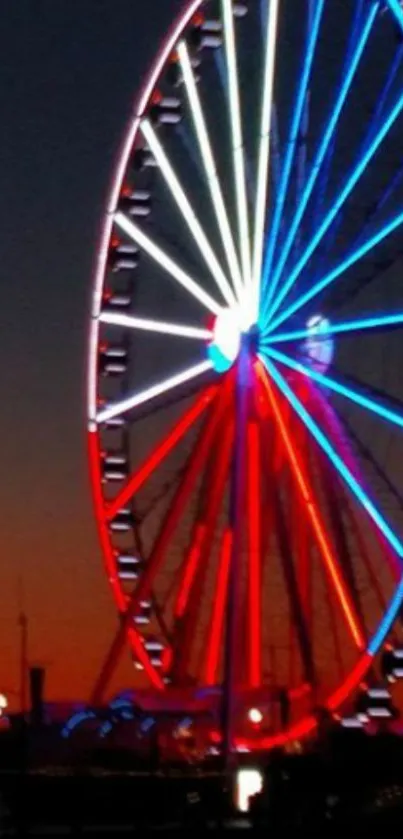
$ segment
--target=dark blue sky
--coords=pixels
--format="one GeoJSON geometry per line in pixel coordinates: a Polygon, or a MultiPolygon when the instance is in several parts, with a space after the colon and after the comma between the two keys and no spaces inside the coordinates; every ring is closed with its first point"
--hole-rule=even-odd
{"type": "Polygon", "coordinates": [[[90,686],[113,629],[115,614],[102,571],[90,500],[85,445],[84,383],[87,318],[93,259],[112,166],[135,97],[150,62],[180,0],[113,0],[6,0],[0,6],[0,291],[0,353],[2,469],[0,528],[0,686],[14,687],[17,682],[17,640],[18,578],[23,581],[25,603],[30,619],[31,658],[48,663],[50,693],[84,693],[90,686]]]}

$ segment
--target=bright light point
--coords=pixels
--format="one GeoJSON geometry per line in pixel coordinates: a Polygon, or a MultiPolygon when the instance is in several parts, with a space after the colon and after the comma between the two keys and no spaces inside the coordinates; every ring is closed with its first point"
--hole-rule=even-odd
{"type": "Polygon", "coordinates": [[[208,346],[208,355],[216,371],[222,373],[230,369],[230,368],[236,360],[240,351],[242,330],[239,311],[236,309],[223,309],[216,318],[213,330],[213,338],[211,342],[208,346]]]}
{"type": "Polygon", "coordinates": [[[309,318],[306,325],[309,336],[303,343],[303,347],[308,356],[312,367],[321,372],[325,372],[332,362],[334,354],[334,341],[329,333],[330,321],[326,318],[318,314],[309,318]]]}
{"type": "Polygon", "coordinates": [[[3,713],[8,707],[8,701],[7,697],[3,694],[0,694],[0,715],[1,717],[3,713]]]}
{"type": "Polygon", "coordinates": [[[256,708],[251,708],[248,712],[248,720],[254,724],[259,725],[263,720],[263,715],[260,709],[256,708]]]}
{"type": "Polygon", "coordinates": [[[263,787],[263,773],[257,769],[247,768],[243,768],[238,770],[236,777],[236,806],[239,811],[245,813],[249,811],[251,798],[262,791],[263,787]]]}

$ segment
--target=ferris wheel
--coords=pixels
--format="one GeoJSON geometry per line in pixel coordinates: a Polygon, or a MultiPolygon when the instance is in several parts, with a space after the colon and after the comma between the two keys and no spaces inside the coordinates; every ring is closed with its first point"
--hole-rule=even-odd
{"type": "Polygon", "coordinates": [[[401,380],[401,272],[403,209],[401,134],[403,122],[403,14],[399,0],[193,0],[185,3],[151,69],[131,119],[115,172],[100,243],[92,299],[88,368],[88,419],[90,466],[96,516],[106,569],[119,615],[119,628],[93,696],[100,699],[127,643],[133,656],[134,681],[162,697],[181,696],[195,702],[207,693],[220,697],[223,682],[230,692],[234,740],[261,748],[299,738],[315,729],[318,706],[336,713],[368,673],[376,684],[375,657],[388,637],[398,646],[403,585],[403,477],[399,472],[399,437],[403,423],[401,380]],[[251,729],[244,712],[253,705],[267,709],[267,723],[251,729]]]}

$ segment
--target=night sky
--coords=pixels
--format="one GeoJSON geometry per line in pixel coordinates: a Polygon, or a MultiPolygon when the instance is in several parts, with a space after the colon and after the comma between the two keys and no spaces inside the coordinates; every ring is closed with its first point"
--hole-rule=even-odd
{"type": "Polygon", "coordinates": [[[49,697],[86,697],[96,676],[116,621],[112,600],[103,572],[92,513],[86,461],[84,394],[87,317],[95,248],[112,167],[136,93],[173,13],[181,7],[181,0],[152,0],[151,4],[130,0],[6,0],[0,6],[0,169],[1,359],[1,386],[2,494],[0,536],[0,689],[18,688],[18,613],[22,600],[29,617],[30,661],[48,666],[47,689],[49,697]]]}

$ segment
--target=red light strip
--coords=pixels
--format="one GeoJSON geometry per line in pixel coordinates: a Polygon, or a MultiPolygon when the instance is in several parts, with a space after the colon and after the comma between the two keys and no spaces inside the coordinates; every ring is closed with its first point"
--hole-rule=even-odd
{"type": "Polygon", "coordinates": [[[281,435],[295,477],[306,505],[306,510],[317,540],[319,544],[324,561],[342,611],[355,644],[361,650],[365,648],[365,641],[354,613],[354,609],[346,587],[341,575],[324,527],[321,521],[319,511],[313,497],[302,461],[298,456],[288,433],[279,404],[274,392],[273,387],[260,362],[256,362],[259,376],[267,395],[281,435]]]}
{"type": "Polygon", "coordinates": [[[180,588],[177,597],[175,608],[175,618],[181,618],[186,610],[191,588],[193,584],[206,532],[206,527],[204,523],[197,523],[193,537],[192,544],[188,552],[185,564],[185,571],[183,575],[180,588]]]}
{"type": "Polygon", "coordinates": [[[249,654],[248,658],[249,672],[249,687],[258,687],[261,683],[261,533],[260,463],[260,442],[259,429],[257,423],[248,423],[248,509],[249,543],[248,563],[249,577],[248,601],[249,623],[249,654]]]}
{"type": "MultiPolygon", "coordinates": [[[[208,566],[213,540],[216,521],[225,489],[229,467],[231,450],[233,442],[234,430],[233,422],[230,421],[230,427],[226,429],[225,434],[215,441],[220,455],[214,457],[215,451],[211,456],[212,473],[211,478],[212,483],[207,500],[207,505],[203,515],[203,525],[204,529],[201,540],[197,542],[195,555],[192,555],[193,546],[189,555],[189,559],[195,567],[195,571],[191,575],[190,585],[186,584],[185,593],[185,607],[182,616],[181,633],[182,633],[180,654],[178,656],[178,673],[180,677],[185,677],[191,646],[193,642],[197,625],[197,620],[202,603],[203,585],[208,566]]],[[[179,598],[183,599],[183,582],[175,609],[175,614],[178,614],[179,598]]],[[[196,524],[196,532],[200,525],[196,524]]],[[[192,545],[196,544],[193,537],[192,545]]]]}
{"type": "Polygon", "coordinates": [[[216,591],[214,600],[208,644],[207,645],[207,653],[205,669],[205,681],[208,686],[217,685],[220,651],[220,644],[223,632],[224,617],[228,593],[228,581],[231,558],[232,542],[233,537],[231,529],[227,529],[223,534],[217,578],[216,591]]]}
{"type": "Polygon", "coordinates": [[[211,386],[204,391],[162,442],[156,448],[140,468],[131,477],[113,501],[106,506],[106,516],[108,521],[112,520],[123,506],[130,500],[152,473],[179,442],[205,409],[211,402],[217,391],[217,386],[211,386]]]}

